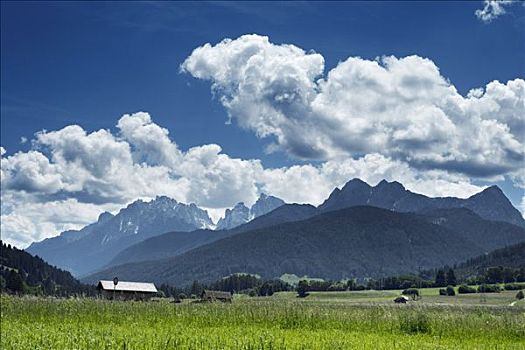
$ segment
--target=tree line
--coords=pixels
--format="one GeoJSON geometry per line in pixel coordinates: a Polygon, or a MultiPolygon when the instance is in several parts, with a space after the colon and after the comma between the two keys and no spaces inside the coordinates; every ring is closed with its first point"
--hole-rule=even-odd
{"type": "Polygon", "coordinates": [[[270,296],[277,292],[294,290],[292,285],[277,279],[268,280],[264,280],[257,276],[249,274],[237,273],[239,274],[233,274],[210,283],[202,283],[195,281],[189,286],[182,288],[177,288],[168,284],[161,284],[159,290],[164,297],[172,297],[176,299],[192,298],[197,298],[205,290],[225,291],[225,292],[245,294],[252,296],[270,296]]]}

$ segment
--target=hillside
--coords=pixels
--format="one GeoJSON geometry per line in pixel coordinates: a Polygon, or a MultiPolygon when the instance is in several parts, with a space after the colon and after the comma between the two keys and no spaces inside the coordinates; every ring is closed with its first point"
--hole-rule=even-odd
{"type": "MultiPolygon", "coordinates": [[[[413,273],[419,270],[462,261],[485,252],[488,246],[483,242],[469,240],[457,232],[431,222],[429,217],[408,213],[399,213],[372,207],[353,207],[338,211],[328,212],[302,221],[285,223],[245,232],[196,248],[181,255],[168,259],[121,265],[90,276],[85,281],[90,281],[115,275],[132,279],[146,279],[178,285],[189,283],[194,280],[209,281],[237,272],[245,272],[258,274],[265,278],[272,278],[287,273],[338,280],[347,277],[372,277],[405,273],[413,273]]],[[[506,240],[525,241],[525,229],[517,228],[506,240]]]]}
{"type": "Polygon", "coordinates": [[[492,252],[468,259],[467,261],[460,264],[457,267],[459,271],[464,274],[472,274],[478,271],[491,267],[497,267],[499,266],[513,268],[525,268],[525,241],[517,244],[512,245],[492,251],[492,252]]]}
{"type": "Polygon", "coordinates": [[[434,209],[424,210],[419,213],[429,218],[430,222],[447,228],[456,232],[469,241],[475,242],[481,246],[487,252],[519,242],[524,228],[505,222],[486,220],[482,218],[469,209],[463,208],[449,208],[447,209],[434,209]]]}
{"type": "Polygon", "coordinates": [[[31,293],[51,295],[67,295],[92,292],[92,287],[82,284],[72,276],[69,272],[62,270],[50,265],[40,258],[6,244],[0,241],[1,245],[0,264],[0,284],[2,291],[7,290],[11,292],[22,293],[31,293]]]}
{"type": "Polygon", "coordinates": [[[245,224],[237,227],[231,230],[221,230],[217,231],[203,230],[199,230],[191,232],[172,232],[153,237],[133,245],[116,255],[114,259],[108,263],[108,267],[134,262],[138,262],[148,260],[156,260],[176,256],[208,243],[240,233],[271,226],[282,223],[303,220],[316,214],[316,208],[310,205],[285,204],[265,215],[260,216],[245,224]]]}

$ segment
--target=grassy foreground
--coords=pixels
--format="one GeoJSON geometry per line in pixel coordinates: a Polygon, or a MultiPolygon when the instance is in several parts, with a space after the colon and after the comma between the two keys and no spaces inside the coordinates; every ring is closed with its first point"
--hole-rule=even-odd
{"type": "Polygon", "coordinates": [[[266,298],[238,298],[231,304],[209,304],[153,302],[115,302],[87,299],[68,300],[25,298],[1,296],[1,349],[8,349],[459,349],[525,349],[525,313],[523,307],[460,305],[440,305],[416,302],[411,305],[396,305],[388,303],[351,303],[326,301],[319,293],[303,300],[298,300],[287,294],[266,298]]]}

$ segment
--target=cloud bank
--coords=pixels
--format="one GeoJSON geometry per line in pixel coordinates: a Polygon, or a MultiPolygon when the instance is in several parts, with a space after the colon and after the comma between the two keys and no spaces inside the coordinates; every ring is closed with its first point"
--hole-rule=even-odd
{"type": "Polygon", "coordinates": [[[131,201],[165,195],[186,203],[194,203],[215,213],[238,202],[253,203],[261,192],[277,196],[288,202],[319,204],[334,190],[356,176],[374,185],[382,179],[401,181],[410,190],[432,196],[467,197],[481,190],[473,181],[510,179],[518,186],[525,187],[523,168],[524,153],[525,80],[518,78],[505,83],[493,81],[462,96],[431,60],[416,56],[399,58],[390,56],[371,60],[352,56],[325,73],[324,58],[318,53],[305,51],[295,46],[272,44],[266,36],[246,35],[234,40],[227,39],[215,45],[206,44],[194,50],[181,66],[182,71],[211,82],[213,94],[219,98],[233,123],[254,132],[257,137],[268,140],[267,152],[284,152],[291,157],[311,160],[311,164],[267,169],[259,159],[240,159],[224,153],[219,145],[209,144],[182,150],[171,137],[168,130],[155,123],[147,112],[127,114],[117,120],[115,132],[104,129],[88,132],[78,125],[70,125],[58,130],[37,132],[31,142],[31,150],[8,155],[1,147],[1,221],[2,239],[22,247],[30,243],[94,221],[101,212],[117,210],[131,201]]]}
{"type": "Polygon", "coordinates": [[[211,81],[213,90],[230,115],[241,127],[254,131],[258,137],[271,139],[270,151],[282,150],[295,157],[304,159],[327,160],[379,152],[387,157],[404,162],[417,169],[433,169],[451,171],[472,176],[489,178],[518,171],[525,156],[524,144],[525,80],[517,79],[502,83],[493,80],[486,87],[473,90],[464,98],[440,72],[438,68],[431,60],[417,56],[399,58],[391,56],[368,60],[352,56],[324,74],[324,59],[320,54],[303,50],[292,45],[272,44],[266,36],[246,35],[234,40],[226,39],[216,45],[207,44],[195,49],[182,65],[182,70],[197,78],[211,81]]]}

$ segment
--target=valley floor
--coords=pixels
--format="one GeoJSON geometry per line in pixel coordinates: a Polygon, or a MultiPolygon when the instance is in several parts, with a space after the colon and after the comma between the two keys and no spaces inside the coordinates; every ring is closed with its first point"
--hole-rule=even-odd
{"type": "Polygon", "coordinates": [[[514,300],[514,292],[481,295],[477,294],[451,297],[437,296],[435,289],[424,290],[423,299],[404,305],[396,305],[392,302],[393,296],[399,295],[399,291],[381,291],[312,293],[306,299],[297,299],[294,293],[278,293],[272,297],[252,298],[238,295],[231,304],[200,304],[187,301],[181,304],[170,303],[163,300],[156,302],[116,302],[88,299],[71,299],[67,300],[1,296],[1,335],[0,348],[5,349],[525,349],[525,302],[521,301],[509,306],[514,300]]]}

